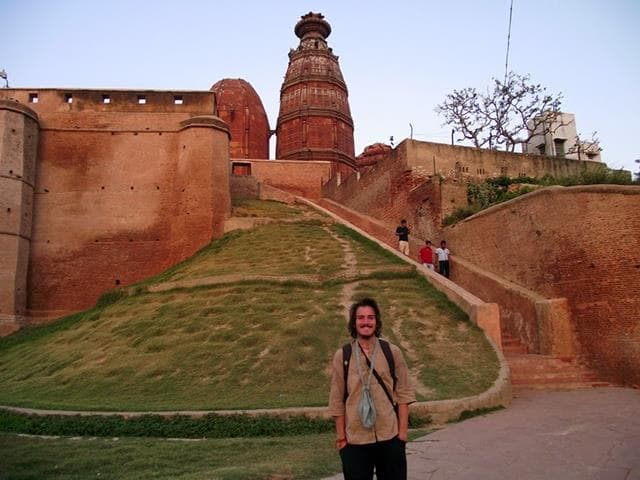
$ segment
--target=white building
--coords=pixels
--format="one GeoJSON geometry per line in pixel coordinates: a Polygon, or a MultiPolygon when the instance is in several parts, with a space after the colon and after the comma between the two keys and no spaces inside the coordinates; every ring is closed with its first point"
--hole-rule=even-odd
{"type": "Polygon", "coordinates": [[[575,119],[575,115],[570,113],[559,113],[553,115],[551,120],[547,122],[540,116],[528,122],[529,131],[535,134],[523,146],[524,153],[528,153],[566,158],[577,160],[602,161],[600,153],[601,149],[597,142],[580,140],[577,131],[575,119]]]}

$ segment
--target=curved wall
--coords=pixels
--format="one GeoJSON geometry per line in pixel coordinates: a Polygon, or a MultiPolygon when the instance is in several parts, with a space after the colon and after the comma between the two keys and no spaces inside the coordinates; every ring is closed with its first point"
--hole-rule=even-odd
{"type": "Polygon", "coordinates": [[[18,328],[23,323],[26,310],[27,284],[27,272],[32,231],[34,186],[39,128],[38,116],[34,111],[14,101],[0,100],[0,336],[10,333],[18,328]]]}
{"type": "Polygon", "coordinates": [[[445,230],[446,239],[453,254],[547,298],[567,298],[578,341],[591,364],[608,378],[625,384],[640,385],[640,297],[638,293],[640,278],[640,187],[595,185],[578,187],[553,187],[540,190],[489,209],[445,230]]]}
{"type": "Polygon", "coordinates": [[[229,126],[230,134],[230,158],[239,159],[249,158],[254,159],[269,159],[269,147],[270,129],[268,119],[261,100],[252,85],[243,79],[223,79],[214,84],[211,89],[216,96],[217,115],[229,126]]]}

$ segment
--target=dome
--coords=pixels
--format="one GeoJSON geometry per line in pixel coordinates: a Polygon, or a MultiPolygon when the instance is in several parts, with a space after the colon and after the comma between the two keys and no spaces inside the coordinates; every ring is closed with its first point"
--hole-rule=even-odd
{"type": "Polygon", "coordinates": [[[257,93],[250,83],[242,79],[223,79],[214,84],[211,88],[216,98],[217,115],[229,125],[230,135],[230,158],[269,159],[269,144],[270,130],[267,116],[261,100],[257,93]]]}

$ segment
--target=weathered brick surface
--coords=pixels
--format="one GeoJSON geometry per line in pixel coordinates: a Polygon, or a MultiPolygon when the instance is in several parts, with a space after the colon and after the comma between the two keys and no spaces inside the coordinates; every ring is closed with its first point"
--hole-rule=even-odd
{"type": "MultiPolygon", "coordinates": [[[[331,173],[331,162],[325,161],[265,160],[248,159],[240,161],[243,164],[250,164],[251,176],[260,182],[294,194],[309,198],[319,198],[321,194],[321,188],[322,182],[327,180],[331,173]]],[[[234,158],[231,165],[238,163],[234,158]]]]}
{"type": "Polygon", "coordinates": [[[413,172],[396,152],[392,151],[386,158],[360,175],[354,174],[340,178],[340,185],[335,177],[323,185],[323,196],[330,198],[358,211],[368,214],[386,223],[390,229],[394,229],[400,219],[406,219],[414,237],[434,239],[439,238],[440,226],[443,204],[451,204],[452,202],[441,201],[444,195],[458,195],[456,188],[450,187],[438,177],[430,178],[413,172]]]}
{"type": "Polygon", "coordinates": [[[229,125],[230,135],[230,158],[246,158],[269,159],[269,145],[270,129],[267,116],[260,98],[250,83],[242,79],[223,79],[214,84],[211,89],[216,96],[217,115],[229,125]]]}
{"type": "Polygon", "coordinates": [[[35,185],[34,218],[29,262],[27,306],[30,315],[47,317],[88,307],[103,293],[119,285],[126,285],[157,273],[190,255],[223,231],[223,223],[230,211],[229,180],[228,132],[226,125],[209,114],[214,110],[213,94],[209,92],[191,92],[52,90],[25,90],[3,89],[2,93],[27,103],[32,93],[38,94],[38,102],[29,104],[40,118],[40,137],[35,185]],[[69,94],[74,98],[72,102],[65,101],[69,94]],[[105,95],[109,97],[109,104],[102,101],[105,95]]]}
{"type": "Polygon", "coordinates": [[[569,159],[528,154],[513,153],[496,150],[481,149],[437,143],[412,140],[407,139],[397,146],[397,154],[411,169],[420,171],[425,175],[433,175],[437,174],[447,178],[458,177],[487,178],[505,175],[512,177],[523,175],[534,177],[539,177],[548,173],[555,176],[564,176],[578,173],[586,169],[602,167],[601,162],[579,161],[569,159]]]}
{"type": "Polygon", "coordinates": [[[230,186],[231,196],[233,199],[248,198],[259,198],[259,183],[255,177],[248,175],[231,175],[230,180],[230,186]]]}
{"type": "Polygon", "coordinates": [[[0,336],[11,332],[19,327],[21,317],[25,315],[27,304],[27,276],[33,219],[34,183],[36,164],[39,127],[37,113],[16,102],[0,99],[0,336]]]}
{"type": "MultiPolygon", "coordinates": [[[[640,386],[640,323],[638,319],[640,304],[637,288],[640,283],[640,219],[637,213],[640,206],[640,188],[631,186],[585,186],[568,188],[556,187],[541,190],[494,207],[446,230],[446,236],[452,252],[498,275],[532,290],[547,298],[568,298],[579,344],[593,366],[608,379],[640,386]]],[[[481,284],[478,288],[491,288],[481,284]]]]}
{"type": "Polygon", "coordinates": [[[332,29],[321,14],[309,13],[301,18],[295,28],[295,33],[301,39],[298,48],[290,51],[288,67],[281,90],[280,107],[276,130],[277,134],[276,158],[280,159],[332,161],[334,172],[346,172],[355,168],[353,125],[348,100],[348,91],[336,56],[328,46],[326,40],[332,29]]]}

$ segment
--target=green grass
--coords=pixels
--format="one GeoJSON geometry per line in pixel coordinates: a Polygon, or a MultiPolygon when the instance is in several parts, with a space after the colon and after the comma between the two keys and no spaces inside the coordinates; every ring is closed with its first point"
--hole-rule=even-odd
{"type": "Polygon", "coordinates": [[[300,205],[288,205],[280,202],[267,200],[261,200],[244,198],[242,199],[234,199],[232,203],[233,212],[233,216],[240,217],[257,217],[277,219],[303,218],[305,215],[322,216],[305,207],[300,205]]]}
{"type": "Polygon", "coordinates": [[[386,315],[383,319],[383,333],[403,349],[407,362],[414,374],[417,390],[417,400],[422,401],[457,398],[480,393],[488,389],[495,380],[499,365],[497,358],[480,329],[468,321],[466,314],[430,285],[424,278],[416,276],[410,279],[371,281],[361,282],[356,294],[381,299],[380,306],[386,315]]]}
{"type": "Polygon", "coordinates": [[[307,222],[291,223],[272,223],[251,230],[229,233],[220,241],[214,242],[211,246],[200,251],[196,256],[172,269],[157,280],[170,281],[236,274],[240,272],[251,275],[269,275],[280,276],[303,274],[332,275],[340,271],[343,259],[341,245],[324,229],[319,221],[312,220],[307,222]]]}
{"type": "MultiPolygon", "coordinates": [[[[264,438],[190,440],[125,438],[45,438],[18,436],[11,434],[0,434],[0,451],[12,453],[0,456],[0,478],[7,480],[47,479],[56,480],[116,479],[120,480],[161,479],[182,480],[307,480],[323,478],[338,473],[341,469],[339,457],[334,447],[335,432],[300,436],[264,438]]],[[[430,430],[420,429],[410,432],[410,440],[427,434],[430,430]]]]}
{"type": "Polygon", "coordinates": [[[72,410],[174,410],[267,408],[326,405],[328,400],[329,364],[334,351],[348,339],[344,307],[341,303],[345,281],[341,276],[350,268],[359,280],[353,284],[355,296],[370,295],[379,300],[383,311],[384,335],[402,347],[418,387],[418,400],[464,397],[485,391],[498,376],[498,359],[480,331],[469,322],[466,315],[409,268],[398,270],[399,260],[374,243],[297,205],[288,218],[282,212],[290,208],[280,204],[242,203],[246,214],[280,211],[281,220],[246,231],[230,233],[212,243],[190,259],[141,284],[105,295],[96,307],[44,327],[30,329],[0,340],[0,404],[72,410]],[[146,287],[171,280],[223,276],[232,283],[181,288],[151,294],[146,287]],[[279,281],[243,280],[245,275],[275,275],[279,281]],[[357,262],[349,267],[345,262],[349,252],[357,262]],[[301,279],[285,281],[290,275],[300,275],[301,279]],[[306,281],[306,275],[321,276],[306,281]]]}
{"type": "Polygon", "coordinates": [[[34,479],[85,480],[91,478],[129,480],[151,479],[192,480],[263,480],[272,478],[289,479],[316,479],[334,474],[340,470],[339,458],[334,448],[335,432],[318,435],[247,439],[212,439],[191,441],[166,439],[106,438],[39,438],[0,434],[0,451],[12,453],[0,455],[0,476],[3,480],[34,479]]]}

